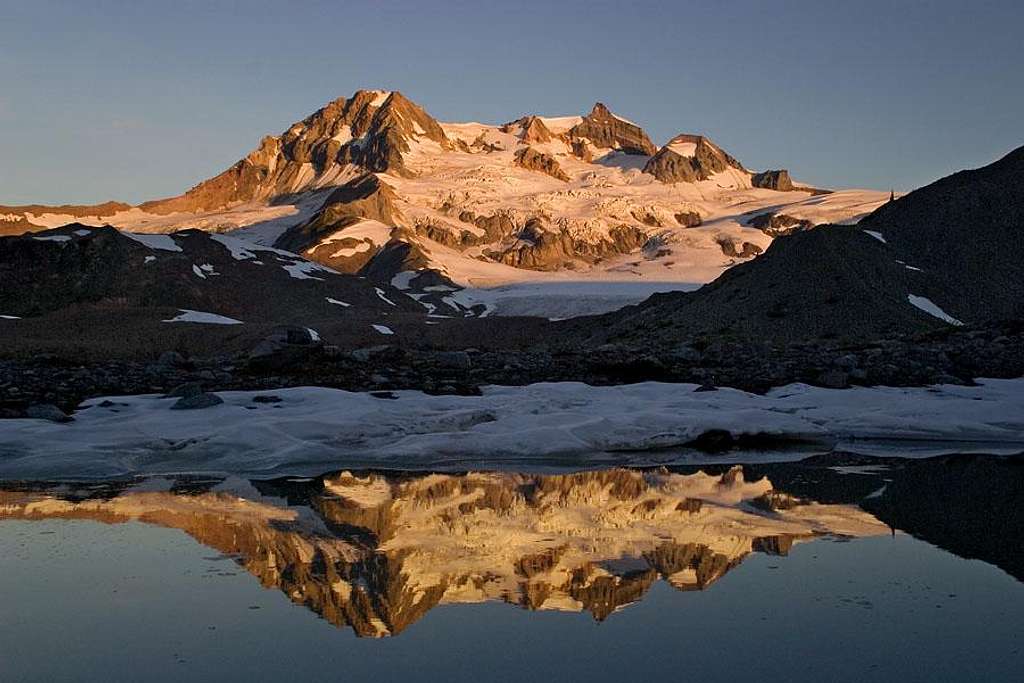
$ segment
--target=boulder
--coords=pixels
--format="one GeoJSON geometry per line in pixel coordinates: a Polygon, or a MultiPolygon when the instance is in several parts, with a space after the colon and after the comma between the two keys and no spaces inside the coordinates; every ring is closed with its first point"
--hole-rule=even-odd
{"type": "Polygon", "coordinates": [[[189,382],[173,387],[165,396],[169,398],[178,398],[193,397],[203,393],[203,388],[201,382],[189,382]]]}
{"type": "Polygon", "coordinates": [[[36,404],[28,407],[25,413],[27,418],[46,420],[58,423],[66,423],[74,420],[74,418],[68,415],[55,405],[49,404],[36,404]]]}
{"type": "Polygon", "coordinates": [[[271,370],[285,368],[302,362],[318,354],[323,345],[322,340],[309,329],[302,327],[282,327],[273,332],[257,344],[248,354],[248,363],[251,368],[262,370],[271,370]]]}

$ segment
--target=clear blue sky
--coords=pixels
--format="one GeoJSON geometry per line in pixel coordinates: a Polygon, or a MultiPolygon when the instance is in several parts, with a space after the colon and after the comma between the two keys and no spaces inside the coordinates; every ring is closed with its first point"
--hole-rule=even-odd
{"type": "Polygon", "coordinates": [[[278,133],[328,101],[361,88],[399,89],[440,120],[508,121],[526,113],[583,114],[596,99],[644,127],[658,144],[680,131],[706,133],[751,168],[787,167],[800,179],[821,185],[911,189],[960,168],[983,165],[1024,142],[1024,1],[790,2],[786,0],[710,2],[503,1],[253,2],[0,0],[0,204],[140,200],[176,194],[243,157],[266,133],[278,133]]]}

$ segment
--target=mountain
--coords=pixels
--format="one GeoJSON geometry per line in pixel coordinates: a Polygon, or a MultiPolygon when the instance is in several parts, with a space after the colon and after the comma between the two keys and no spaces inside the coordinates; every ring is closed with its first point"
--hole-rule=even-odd
{"type": "Polygon", "coordinates": [[[881,192],[843,191],[827,194],[793,181],[786,170],[752,172],[704,135],[680,134],[659,149],[641,128],[598,103],[584,116],[549,117],[529,114],[500,125],[441,122],[397,91],[362,90],[347,98],[339,98],[275,136],[264,137],[255,149],[231,167],[176,197],[145,202],[135,207],[112,203],[95,207],[8,207],[0,212],[0,229],[14,232],[51,228],[74,222],[98,226],[106,224],[137,233],[170,233],[188,228],[228,233],[255,243],[290,250],[335,269],[399,286],[417,297],[435,297],[438,286],[447,288],[449,302],[467,316],[492,311],[495,302],[478,288],[543,282],[555,289],[572,281],[703,283],[766,249],[776,233],[753,226],[750,218],[766,212],[784,214],[804,225],[855,220],[876,208],[886,199],[881,192]]]}
{"type": "Polygon", "coordinates": [[[777,238],[761,257],[735,267],[696,292],[656,295],[642,304],[583,324],[596,337],[606,339],[677,339],[684,336],[725,335],[779,339],[864,337],[1024,318],[1024,263],[1009,245],[1018,244],[1024,233],[1024,146],[984,168],[959,172],[885,204],[854,226],[823,226],[777,238]]]}

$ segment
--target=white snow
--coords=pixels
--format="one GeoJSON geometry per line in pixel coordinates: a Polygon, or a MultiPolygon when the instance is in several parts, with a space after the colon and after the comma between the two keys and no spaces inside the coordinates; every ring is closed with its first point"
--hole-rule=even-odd
{"type": "Polygon", "coordinates": [[[43,236],[33,236],[33,239],[39,241],[44,241],[65,242],[69,241],[73,238],[67,235],[45,235],[43,236]]]}
{"type": "Polygon", "coordinates": [[[961,321],[949,315],[928,298],[909,294],[908,299],[909,303],[921,310],[952,325],[959,326],[964,325],[961,321]]]}
{"type": "Polygon", "coordinates": [[[336,272],[331,269],[313,262],[302,260],[297,260],[292,262],[283,264],[282,267],[292,277],[296,279],[300,279],[323,280],[323,278],[314,276],[317,273],[331,273],[336,272]]]}
{"type": "Polygon", "coordinates": [[[680,142],[678,143],[669,144],[669,149],[679,155],[685,157],[692,157],[696,155],[697,143],[688,143],[680,142]]]}
{"type": "Polygon", "coordinates": [[[194,274],[202,279],[206,279],[206,276],[202,268],[195,264],[192,265],[192,270],[194,274]]]}
{"type": "Polygon", "coordinates": [[[392,306],[396,306],[396,304],[387,297],[382,289],[375,287],[375,291],[378,297],[385,302],[392,306]]]}
{"type": "Polygon", "coordinates": [[[310,336],[310,337],[313,342],[317,342],[321,340],[320,334],[315,330],[306,326],[306,330],[310,336]]]}
{"type": "MultiPolygon", "coordinates": [[[[225,404],[198,411],[170,411],[173,401],[156,395],[116,397],[117,412],[98,407],[103,398],[89,400],[69,425],[23,419],[0,421],[0,475],[10,477],[69,476],[109,476],[148,472],[203,471],[310,474],[337,467],[413,465],[426,468],[442,465],[532,463],[619,464],[701,460],[704,456],[680,448],[709,429],[725,429],[735,435],[764,435],[809,441],[822,451],[832,448],[869,454],[908,455],[941,452],[1024,452],[1024,379],[985,380],[972,387],[947,385],[922,388],[861,388],[833,390],[798,384],[777,388],[762,396],[725,388],[712,392],[695,392],[696,385],[648,383],[599,388],[578,383],[553,383],[514,387],[484,386],[482,396],[430,396],[417,391],[397,391],[398,400],[380,400],[368,394],[309,387],[274,390],[284,400],[274,409],[247,410],[256,392],[220,392],[225,404]]],[[[793,459],[793,452],[708,456],[718,463],[734,458],[793,459]]]]}
{"type": "Polygon", "coordinates": [[[210,234],[211,239],[220,243],[228,249],[232,257],[237,260],[250,260],[258,258],[252,250],[254,248],[251,243],[237,238],[221,234],[210,234]]]}
{"type": "Polygon", "coordinates": [[[78,236],[87,236],[91,234],[91,231],[87,229],[80,229],[74,231],[74,234],[78,236]]]}
{"type": "Polygon", "coordinates": [[[392,278],[391,285],[397,289],[402,290],[406,290],[410,289],[411,280],[415,278],[419,273],[415,271],[404,271],[397,274],[392,278]]]}
{"type": "Polygon", "coordinates": [[[128,232],[122,232],[125,236],[143,244],[149,248],[177,252],[183,252],[182,248],[174,241],[171,235],[161,234],[143,234],[128,232]]]}
{"type": "Polygon", "coordinates": [[[868,230],[863,230],[863,232],[876,239],[883,243],[887,243],[887,241],[880,232],[868,230]]]}
{"type": "Polygon", "coordinates": [[[0,315],[0,319],[9,320],[17,320],[22,319],[18,316],[2,315],[0,315]]]}
{"type": "Polygon", "coordinates": [[[332,304],[338,305],[344,307],[349,307],[352,305],[340,300],[334,299],[326,296],[326,301],[332,304]]]}
{"type": "Polygon", "coordinates": [[[217,314],[186,309],[179,309],[182,313],[174,318],[161,321],[167,323],[175,323],[182,322],[211,324],[228,325],[243,324],[241,321],[217,314]]]}
{"type": "Polygon", "coordinates": [[[583,117],[579,116],[564,116],[562,117],[539,117],[540,120],[550,132],[557,135],[566,131],[582,122],[583,117]]]}
{"type": "Polygon", "coordinates": [[[144,258],[144,264],[148,264],[156,260],[156,256],[149,255],[144,258]]]}
{"type": "Polygon", "coordinates": [[[373,329],[374,329],[381,334],[388,335],[392,335],[394,334],[393,330],[388,327],[384,325],[378,324],[372,324],[373,329]]]}

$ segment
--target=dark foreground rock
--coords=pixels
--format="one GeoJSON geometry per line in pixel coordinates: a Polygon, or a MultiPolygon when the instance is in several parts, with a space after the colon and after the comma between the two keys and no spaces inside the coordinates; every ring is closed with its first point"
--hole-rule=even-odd
{"type": "Polygon", "coordinates": [[[94,396],[157,393],[192,399],[223,390],[271,391],[284,387],[316,385],[359,391],[419,390],[437,394],[478,394],[482,385],[520,385],[548,381],[579,381],[597,385],[651,381],[695,383],[711,390],[724,386],[759,392],[794,382],[837,388],[862,385],[917,386],[942,383],[970,384],[977,377],[1024,377],[1024,321],[978,328],[949,328],[922,335],[896,335],[870,342],[848,343],[827,339],[792,343],[694,338],[682,343],[606,344],[595,348],[539,345],[529,348],[455,350],[381,345],[358,348],[346,353],[328,352],[329,347],[307,344],[305,354],[289,364],[273,368],[251,366],[247,352],[190,358],[183,364],[122,360],[91,363],[70,362],[53,357],[0,361],[0,416],[25,417],[30,407],[49,403],[64,411],[71,411],[83,400],[94,396]]]}

